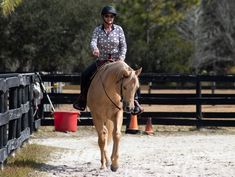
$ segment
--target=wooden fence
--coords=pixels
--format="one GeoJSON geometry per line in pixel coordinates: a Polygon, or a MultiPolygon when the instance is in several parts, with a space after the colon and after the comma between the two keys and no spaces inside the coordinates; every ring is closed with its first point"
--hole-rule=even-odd
{"type": "MultiPolygon", "coordinates": [[[[148,93],[141,93],[140,102],[141,104],[154,105],[190,105],[195,106],[196,111],[192,112],[181,110],[175,112],[157,111],[145,112],[139,116],[138,124],[146,124],[147,118],[152,117],[152,124],[173,125],[181,125],[204,126],[235,126],[235,108],[233,112],[202,112],[202,105],[235,105],[235,75],[219,75],[215,76],[201,75],[163,75],[152,73],[143,73],[140,77],[140,82],[142,86],[144,85],[148,87],[148,93]],[[172,93],[152,93],[153,90],[165,90],[172,90],[172,93]],[[185,90],[189,89],[194,93],[174,93],[178,90],[185,90]],[[205,89],[210,92],[211,93],[202,93],[205,89]],[[224,93],[216,93],[217,90],[224,91],[224,93]],[[231,91],[231,93],[225,93],[225,89],[231,91]]],[[[45,82],[52,82],[50,83],[62,82],[76,84],[80,84],[80,75],[55,75],[42,75],[42,80],[45,82]]],[[[54,104],[72,104],[79,94],[59,93],[53,93],[49,93],[51,99],[54,104]]],[[[92,125],[92,120],[89,112],[82,112],[79,125],[92,125]]],[[[42,125],[53,125],[53,119],[47,119],[51,116],[51,112],[44,112],[45,117],[42,121],[42,125]]],[[[129,121],[125,118],[129,116],[128,115],[124,113],[124,125],[129,121]]],[[[43,104],[48,103],[45,96],[43,102],[43,104]]]]}
{"type": "Polygon", "coordinates": [[[36,106],[41,102],[35,99],[33,92],[33,83],[37,81],[35,74],[31,73],[25,74],[21,74],[13,73],[11,74],[0,74],[0,164],[3,168],[3,164],[9,155],[22,145],[24,141],[28,139],[34,130],[37,129],[40,124],[40,119],[36,120],[35,115],[36,106]]]}

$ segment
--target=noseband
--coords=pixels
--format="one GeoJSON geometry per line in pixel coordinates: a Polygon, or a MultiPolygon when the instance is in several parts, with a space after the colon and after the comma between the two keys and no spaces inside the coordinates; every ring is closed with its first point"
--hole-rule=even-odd
{"type": "MultiPolygon", "coordinates": [[[[122,108],[121,108],[111,99],[106,90],[102,79],[100,75],[100,77],[101,83],[105,93],[108,98],[117,109],[122,110],[122,108]]],[[[123,91],[122,86],[123,88],[123,83],[124,77],[121,78],[121,79],[116,82],[117,83],[119,83],[121,80],[120,90],[120,94],[121,98],[120,102],[123,103],[123,91]]]]}

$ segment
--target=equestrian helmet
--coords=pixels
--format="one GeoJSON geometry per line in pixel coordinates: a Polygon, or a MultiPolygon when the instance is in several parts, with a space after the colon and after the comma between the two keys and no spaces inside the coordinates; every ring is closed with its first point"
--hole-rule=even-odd
{"type": "Polygon", "coordinates": [[[103,7],[103,8],[101,12],[101,15],[108,14],[113,14],[115,17],[117,14],[117,12],[115,8],[111,6],[107,6],[103,7]]]}

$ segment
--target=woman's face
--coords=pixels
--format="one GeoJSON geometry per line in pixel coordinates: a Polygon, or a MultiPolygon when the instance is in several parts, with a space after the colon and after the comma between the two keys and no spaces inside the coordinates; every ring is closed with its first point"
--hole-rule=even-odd
{"type": "Polygon", "coordinates": [[[112,24],[114,20],[114,17],[116,17],[112,14],[105,14],[103,15],[104,21],[108,24],[112,24]]]}

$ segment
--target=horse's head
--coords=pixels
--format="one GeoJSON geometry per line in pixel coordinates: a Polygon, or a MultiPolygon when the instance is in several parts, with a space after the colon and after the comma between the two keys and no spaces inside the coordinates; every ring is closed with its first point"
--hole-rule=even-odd
{"type": "Polygon", "coordinates": [[[130,68],[128,68],[123,71],[123,73],[121,83],[121,97],[123,104],[123,108],[124,112],[126,112],[130,113],[134,108],[134,99],[136,91],[139,87],[139,82],[138,77],[142,70],[142,68],[141,68],[137,70],[133,70],[130,68]]]}

